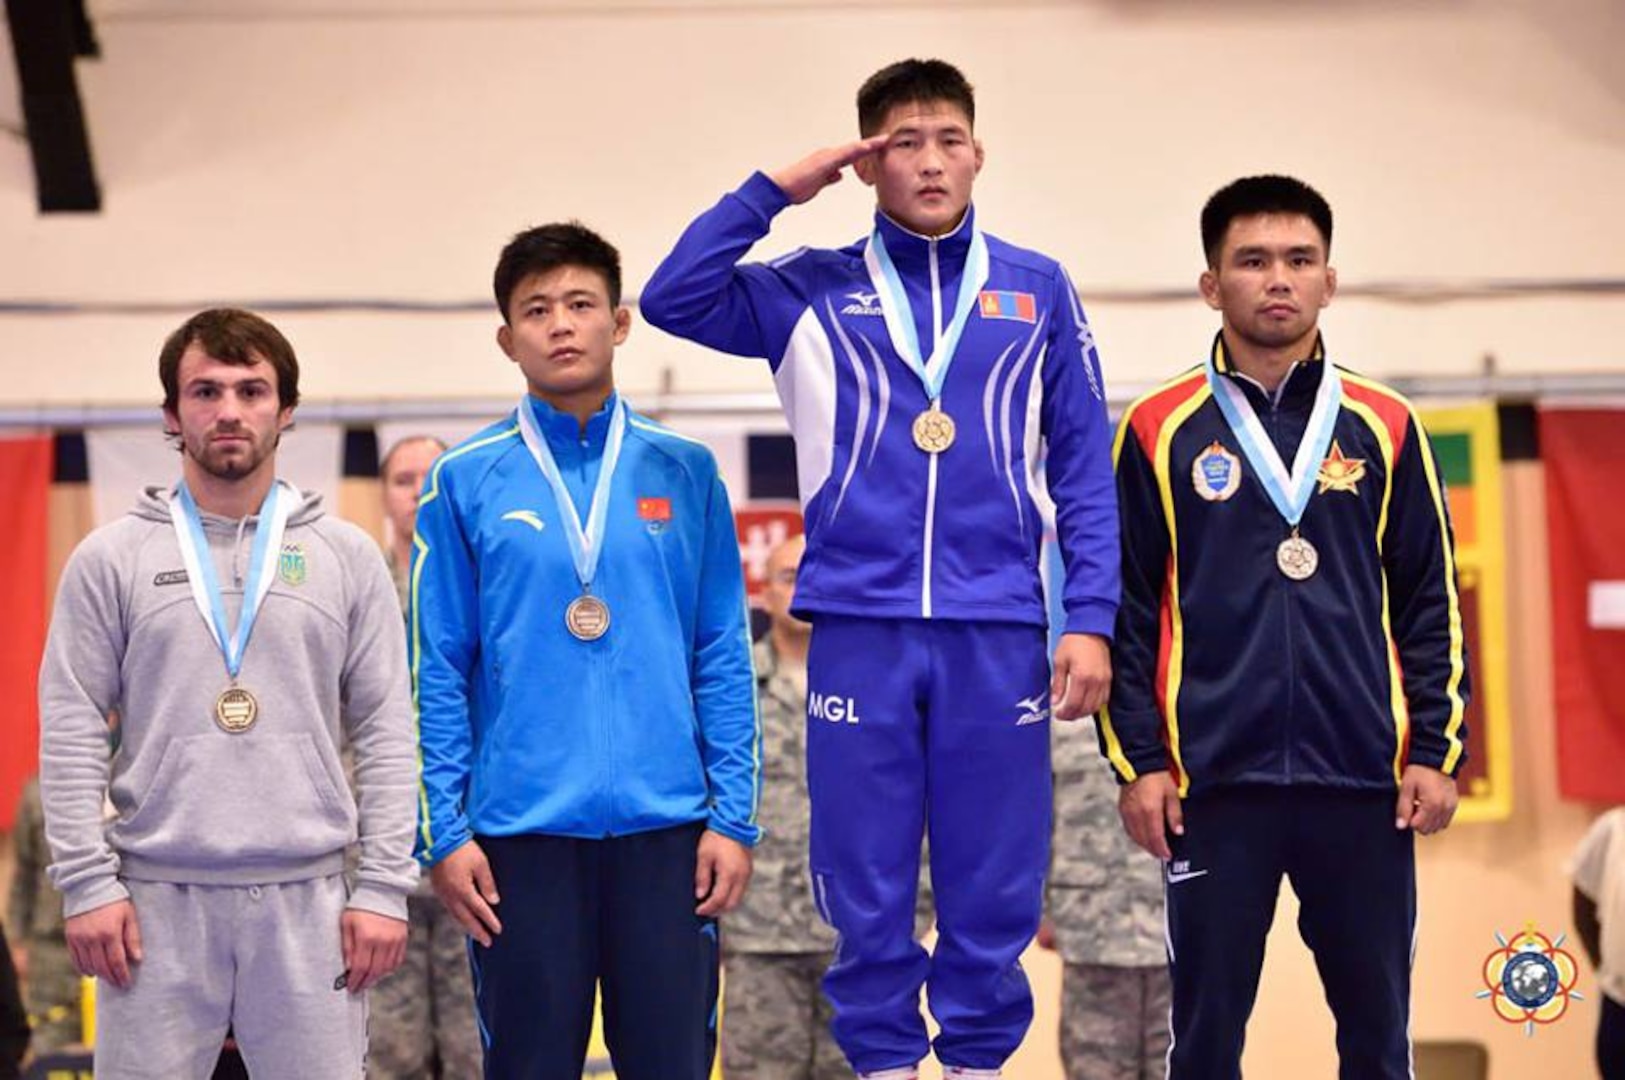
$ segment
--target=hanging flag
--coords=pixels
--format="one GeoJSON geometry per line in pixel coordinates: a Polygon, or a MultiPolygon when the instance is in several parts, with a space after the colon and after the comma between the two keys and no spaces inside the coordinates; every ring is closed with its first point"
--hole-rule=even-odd
{"type": "Polygon", "coordinates": [[[1625,473],[1625,438],[1621,437],[1625,408],[1542,407],[1539,412],[1539,442],[1545,469],[1553,647],[1554,714],[1557,736],[1559,792],[1566,798],[1603,802],[1625,802],[1625,700],[1618,691],[1618,678],[1625,665],[1625,500],[1620,497],[1619,480],[1625,473]]]}
{"type": "Polygon", "coordinates": [[[0,534],[0,560],[8,571],[0,576],[0,611],[5,612],[6,630],[0,637],[0,713],[0,743],[6,750],[0,757],[0,830],[10,830],[23,783],[38,770],[38,673],[46,633],[47,527],[49,491],[53,461],[53,443],[50,436],[0,438],[0,520],[6,523],[0,534]]]}

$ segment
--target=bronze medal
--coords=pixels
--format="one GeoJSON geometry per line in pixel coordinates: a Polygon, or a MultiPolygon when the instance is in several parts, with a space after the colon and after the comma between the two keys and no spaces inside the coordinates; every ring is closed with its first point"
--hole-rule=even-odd
{"type": "Polygon", "coordinates": [[[609,628],[611,619],[609,608],[604,601],[590,594],[583,594],[569,604],[565,613],[566,627],[573,636],[582,641],[593,641],[603,637],[609,628]]]}
{"type": "Polygon", "coordinates": [[[1294,581],[1305,581],[1317,572],[1319,558],[1317,550],[1311,542],[1299,535],[1294,531],[1293,535],[1282,541],[1278,546],[1276,554],[1278,568],[1284,576],[1294,581]]]}
{"type": "Polygon", "coordinates": [[[225,690],[218,696],[215,707],[215,719],[218,726],[227,733],[236,734],[248,731],[257,721],[258,706],[255,698],[247,689],[234,685],[225,690]]]}
{"type": "Polygon", "coordinates": [[[912,424],[913,441],[920,450],[929,454],[943,453],[952,446],[956,437],[956,426],[952,416],[941,410],[939,402],[933,401],[932,406],[915,417],[912,424]]]}

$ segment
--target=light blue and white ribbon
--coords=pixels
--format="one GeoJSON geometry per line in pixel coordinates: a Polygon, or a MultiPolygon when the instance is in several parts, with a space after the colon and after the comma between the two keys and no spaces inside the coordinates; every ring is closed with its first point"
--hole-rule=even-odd
{"type": "Polygon", "coordinates": [[[520,401],[517,412],[522,438],[553,492],[564,526],[565,535],[580,584],[589,593],[601,553],[606,527],[610,492],[627,425],[627,408],[623,399],[617,398],[612,414],[604,452],[585,524],[583,524],[546,439],[537,425],[529,396],[520,401]]]}
{"type": "Polygon", "coordinates": [[[949,324],[937,340],[929,357],[924,355],[918,335],[917,324],[906,290],[878,229],[872,233],[865,250],[864,257],[873,288],[883,297],[882,313],[894,347],[921,381],[930,400],[938,401],[958,343],[989,274],[988,248],[982,232],[974,225],[955,307],[949,324]]]}
{"type": "Polygon", "coordinates": [[[273,570],[280,557],[282,538],[287,522],[299,500],[296,490],[280,479],[272,484],[258,511],[242,605],[234,631],[229,629],[221,586],[209,548],[199,508],[183,480],[170,495],[169,508],[194,601],[214,637],[232,681],[237,679],[253,628],[274,576],[273,570]]]}
{"type": "Polygon", "coordinates": [[[1219,373],[1210,354],[1205,373],[1213,396],[1246,457],[1270,498],[1289,526],[1296,529],[1314,493],[1317,474],[1330,446],[1341,401],[1341,379],[1335,367],[1326,361],[1306,429],[1300,442],[1290,472],[1261,423],[1243,389],[1234,380],[1219,373]]]}

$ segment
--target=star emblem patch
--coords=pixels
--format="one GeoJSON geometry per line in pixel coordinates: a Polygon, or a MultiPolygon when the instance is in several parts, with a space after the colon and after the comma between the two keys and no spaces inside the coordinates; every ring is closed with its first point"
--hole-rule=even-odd
{"type": "Polygon", "coordinates": [[[1347,458],[1334,438],[1327,458],[1321,464],[1317,477],[1319,494],[1329,491],[1344,491],[1357,494],[1357,485],[1366,475],[1366,459],[1347,458]]]}

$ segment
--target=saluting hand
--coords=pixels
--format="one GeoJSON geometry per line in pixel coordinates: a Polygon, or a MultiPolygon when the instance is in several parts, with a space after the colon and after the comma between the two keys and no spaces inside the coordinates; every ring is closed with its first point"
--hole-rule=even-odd
{"type": "Polygon", "coordinates": [[[489,861],[477,843],[470,840],[452,852],[430,869],[432,887],[446,909],[468,934],[485,947],[491,947],[493,936],[501,932],[501,924],[493,908],[500,902],[489,861]]]}
{"type": "Polygon", "coordinates": [[[695,879],[695,898],[700,901],[695,913],[706,918],[722,915],[736,908],[743,898],[751,875],[753,859],[749,848],[735,840],[707,829],[702,835],[698,846],[695,879]]]}
{"type": "Polygon", "coordinates": [[[770,174],[770,178],[785,194],[793,205],[807,202],[825,188],[839,181],[845,168],[881,148],[887,141],[887,134],[880,134],[839,146],[822,149],[793,164],[770,174]]]}

